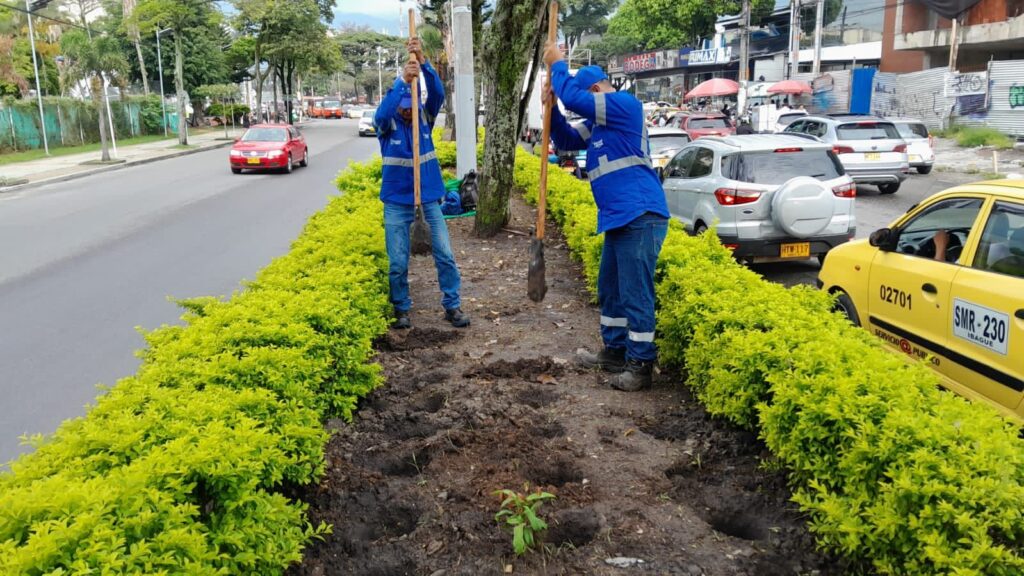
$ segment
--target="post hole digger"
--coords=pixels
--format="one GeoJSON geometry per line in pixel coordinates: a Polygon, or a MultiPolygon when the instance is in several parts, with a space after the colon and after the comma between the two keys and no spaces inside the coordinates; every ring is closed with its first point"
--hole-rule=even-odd
{"type": "MultiPolygon", "coordinates": [[[[546,156],[541,163],[538,193],[536,237],[531,241],[528,274],[528,297],[535,302],[543,301],[547,291],[546,278],[546,266],[543,247],[545,229],[548,164],[546,156]]],[[[555,99],[548,98],[544,110],[543,126],[540,147],[542,154],[546,155],[550,145],[551,131],[551,118],[555,99]]],[[[549,8],[547,41],[551,44],[557,40],[558,6],[557,0],[552,0],[549,8]]],[[[551,70],[549,66],[548,73],[550,79],[551,70]]]]}
{"type": "MultiPolygon", "coordinates": [[[[420,163],[420,111],[419,107],[420,95],[420,82],[418,76],[411,86],[412,106],[413,160],[415,218],[411,230],[411,252],[416,255],[423,255],[430,254],[432,249],[430,231],[425,219],[421,202],[421,193],[422,167],[420,163]]],[[[416,38],[415,9],[409,9],[409,38],[416,38]]],[[[410,53],[410,60],[419,60],[415,54],[410,53]]]]}

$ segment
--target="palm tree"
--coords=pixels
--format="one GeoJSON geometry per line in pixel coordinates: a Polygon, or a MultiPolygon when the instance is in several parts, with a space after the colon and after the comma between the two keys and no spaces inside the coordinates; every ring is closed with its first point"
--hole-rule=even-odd
{"type": "Polygon", "coordinates": [[[110,160],[108,145],[105,75],[123,73],[128,67],[118,43],[114,38],[107,36],[89,38],[85,31],[73,30],[64,34],[61,39],[62,51],[66,57],[69,76],[75,80],[84,80],[89,83],[91,95],[98,112],[100,134],[102,153],[101,160],[105,162],[110,160]]]}

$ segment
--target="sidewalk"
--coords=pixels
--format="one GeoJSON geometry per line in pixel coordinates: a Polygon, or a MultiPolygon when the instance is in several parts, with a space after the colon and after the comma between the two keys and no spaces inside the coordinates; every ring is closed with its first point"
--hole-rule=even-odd
{"type": "MultiPolygon", "coordinates": [[[[189,149],[179,149],[176,137],[149,143],[118,147],[116,158],[125,161],[117,164],[99,165],[84,163],[99,160],[101,152],[97,151],[41,159],[0,166],[0,181],[12,181],[18,183],[7,186],[0,185],[0,193],[83,177],[93,174],[190,154],[231,145],[234,140],[224,140],[224,130],[189,135],[189,149]]],[[[241,136],[243,130],[239,129],[234,132],[234,137],[241,136]]],[[[115,157],[111,147],[111,158],[115,157]]]]}
{"type": "Polygon", "coordinates": [[[1024,150],[1019,148],[997,151],[990,147],[959,147],[956,142],[950,139],[936,137],[934,143],[934,150],[936,154],[935,170],[939,172],[959,172],[969,174],[981,174],[986,176],[991,176],[997,173],[1002,176],[1013,179],[1020,178],[1024,171],[1024,150]],[[996,152],[996,163],[993,162],[993,152],[996,152]]]}

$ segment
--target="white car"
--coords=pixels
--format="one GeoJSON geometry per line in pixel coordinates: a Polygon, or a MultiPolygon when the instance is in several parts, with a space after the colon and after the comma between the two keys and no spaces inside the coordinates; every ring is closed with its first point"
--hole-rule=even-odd
{"type": "Polygon", "coordinates": [[[920,120],[897,118],[888,118],[896,127],[903,139],[907,144],[907,150],[910,168],[915,168],[919,174],[930,174],[935,161],[935,155],[933,147],[933,139],[930,135],[926,126],[920,120]]]}
{"type": "Polygon", "coordinates": [[[664,168],[667,164],[683,146],[690,142],[687,132],[678,128],[664,127],[655,127],[649,129],[648,135],[650,152],[653,166],[658,171],[664,168]]]}
{"type": "Polygon", "coordinates": [[[808,115],[806,111],[798,110],[788,110],[790,111],[785,111],[779,114],[776,120],[774,132],[779,133],[783,132],[791,124],[798,119],[808,115]]]}
{"type": "Polygon", "coordinates": [[[793,135],[744,135],[726,137],[706,136],[687,144],[661,172],[670,214],[693,233],[700,233],[716,225],[719,240],[742,262],[764,262],[816,258],[822,261],[827,251],[854,238],[856,223],[854,206],[856,186],[829,144],[793,135]]]}
{"type": "Polygon", "coordinates": [[[358,128],[359,136],[372,136],[376,135],[374,123],[374,117],[376,113],[376,109],[366,109],[362,111],[359,121],[358,128]]]}

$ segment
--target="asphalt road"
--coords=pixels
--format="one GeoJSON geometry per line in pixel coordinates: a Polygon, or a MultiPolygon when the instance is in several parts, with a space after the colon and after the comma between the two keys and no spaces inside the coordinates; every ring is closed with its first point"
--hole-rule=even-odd
{"type": "Polygon", "coordinates": [[[145,344],[135,327],[150,329],[177,321],[182,312],[167,299],[212,295],[228,295],[275,257],[285,253],[309,217],[337,193],[332,179],[351,160],[364,160],[377,150],[376,139],[357,137],[355,120],[324,120],[302,126],[311,152],[310,168],[296,168],[292,174],[230,174],[227,149],[214,150],[0,196],[0,420],[0,465],[30,448],[18,445],[21,433],[51,433],[63,420],[81,415],[98,394],[96,384],[110,385],[135,371],[139,363],[132,353],[145,344]]]}
{"type": "MultiPolygon", "coordinates": [[[[856,204],[857,238],[867,238],[873,231],[887,226],[913,206],[937,192],[965,183],[978,180],[978,176],[974,176],[958,173],[942,173],[933,171],[930,175],[913,175],[905,181],[897,193],[890,195],[881,195],[875,186],[862,186],[858,188],[856,204]]],[[[791,286],[799,284],[814,285],[819,271],[819,266],[816,260],[753,265],[752,269],[763,275],[767,279],[791,286]]]]}

